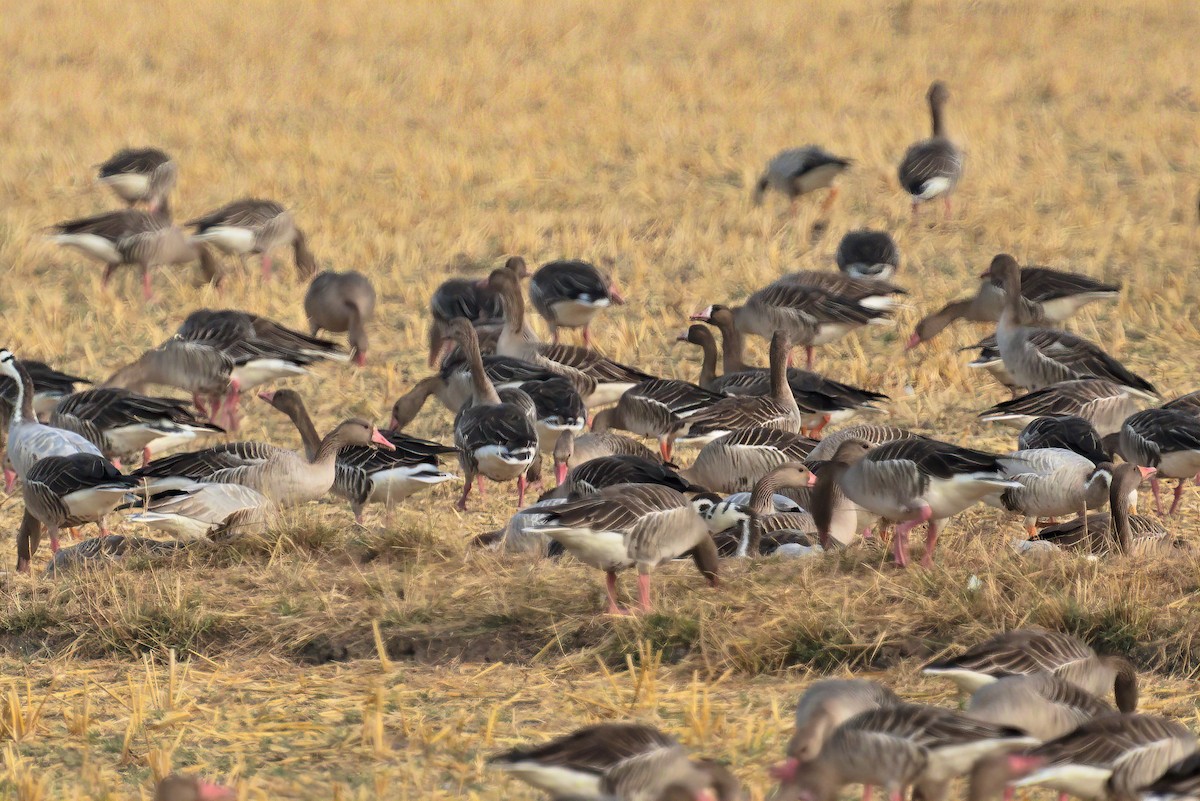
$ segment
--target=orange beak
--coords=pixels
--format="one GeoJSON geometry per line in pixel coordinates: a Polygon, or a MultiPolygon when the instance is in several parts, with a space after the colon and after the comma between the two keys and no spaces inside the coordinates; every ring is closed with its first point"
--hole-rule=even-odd
{"type": "Polygon", "coordinates": [[[395,451],[397,447],[392,443],[377,429],[372,429],[371,441],[386,450],[395,451]]]}
{"type": "Polygon", "coordinates": [[[275,395],[275,391],[262,391],[257,394],[258,398],[268,403],[272,403],[275,395]]]}
{"type": "Polygon", "coordinates": [[[712,307],[711,305],[698,313],[690,316],[689,319],[695,321],[708,322],[711,317],[712,311],[712,307]]]}
{"type": "Polygon", "coordinates": [[[560,486],[564,484],[566,480],[568,472],[568,465],[564,462],[555,463],[555,468],[556,484],[560,486]]]}

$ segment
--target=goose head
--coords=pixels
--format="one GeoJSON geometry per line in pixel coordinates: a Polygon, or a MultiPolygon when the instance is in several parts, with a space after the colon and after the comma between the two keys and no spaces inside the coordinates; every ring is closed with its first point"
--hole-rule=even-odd
{"type": "Polygon", "coordinates": [[[161,780],[155,790],[154,801],[233,801],[236,797],[236,793],[231,789],[215,784],[205,782],[195,777],[174,774],[166,777],[161,780]]]}
{"type": "Polygon", "coordinates": [[[20,374],[17,368],[15,356],[6,348],[0,350],[0,372],[18,382],[20,382],[20,374]]]}
{"type": "Polygon", "coordinates": [[[342,422],[330,433],[329,437],[343,446],[350,445],[373,446],[394,452],[395,446],[376,427],[367,421],[359,418],[351,418],[342,422]]]}
{"type": "Polygon", "coordinates": [[[1008,296],[1020,296],[1021,278],[1020,265],[1011,255],[1002,253],[994,257],[988,268],[980,277],[988,280],[994,285],[1001,287],[1008,296]]]}

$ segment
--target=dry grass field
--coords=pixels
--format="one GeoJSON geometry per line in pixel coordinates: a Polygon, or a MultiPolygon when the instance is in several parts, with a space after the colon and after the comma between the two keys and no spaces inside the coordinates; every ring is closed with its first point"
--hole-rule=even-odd
{"type": "MultiPolygon", "coordinates": [[[[828,268],[842,233],[867,224],[894,232],[906,259],[897,278],[912,294],[894,329],[873,329],[818,351],[818,369],[891,394],[893,423],[994,450],[1014,448],[1014,431],[977,422],[975,412],[1008,395],[965,365],[957,349],[987,332],[962,325],[909,355],[901,347],[916,318],[973,287],[995,252],[1125,283],[1120,303],[1089,307],[1067,327],[1096,340],[1171,396],[1200,387],[1197,191],[1200,187],[1200,8],[1189,2],[1069,3],[911,0],[896,2],[340,2],[3,2],[0,42],[8,69],[0,88],[0,345],[98,379],[166,337],[194,307],[240,306],[303,327],[302,286],[287,269],[271,286],[237,272],[219,296],[182,269],[160,273],[156,300],[144,307],[133,273],[102,292],[98,267],[42,241],[47,224],[113,207],[91,168],[122,146],[160,145],[180,162],[175,213],[188,217],[245,194],[277,198],[293,207],[322,265],[368,272],[381,294],[368,368],[326,366],[299,383],[322,428],[350,414],[385,422],[392,400],[423,375],[428,297],[443,277],[496,265],[506,256],[589,259],[612,270],[633,302],[601,319],[596,340],[611,355],[659,374],[695,379],[698,354],[673,341],[692,310],[739,297],[790,269],[828,268]],[[952,220],[931,208],[914,227],[894,169],[907,144],[928,133],[924,91],[934,77],[951,86],[948,125],[968,157],[952,220]],[[794,219],[778,196],[756,209],[749,194],[767,156],[809,141],[855,159],[822,237],[813,236],[820,198],[806,198],[794,219]]],[[[547,564],[471,551],[472,536],[501,526],[513,508],[507,490],[460,516],[453,483],[412,500],[386,528],[374,508],[360,528],[340,501],[309,507],[261,541],[52,580],[13,574],[20,495],[0,504],[0,798],[146,799],[154,777],[177,768],[232,783],[244,799],[534,799],[534,793],[485,769],[488,752],[599,720],[630,717],[658,724],[734,768],[756,801],[770,789],[764,769],[781,753],[795,696],[814,673],[869,672],[917,699],[953,702],[947,688],[916,676],[921,660],[1000,627],[1040,622],[1132,656],[1147,673],[1146,707],[1198,725],[1194,677],[1200,670],[1200,562],[1021,560],[1008,551],[1021,526],[990,510],[965,513],[950,526],[934,570],[893,571],[880,553],[859,549],[802,563],[766,559],[728,565],[718,592],[683,565],[659,571],[656,613],[638,620],[602,617],[603,576],[574,564],[547,564]]],[[[248,399],[243,437],[300,444],[284,417],[248,399]]],[[[1200,546],[1200,492],[1191,491],[1174,527],[1200,546]]],[[[431,403],[413,431],[450,442],[450,416],[431,403]]]]}

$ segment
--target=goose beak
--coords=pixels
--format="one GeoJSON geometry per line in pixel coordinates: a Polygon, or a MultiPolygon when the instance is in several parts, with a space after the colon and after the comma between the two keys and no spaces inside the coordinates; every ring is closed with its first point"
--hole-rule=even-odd
{"type": "Polygon", "coordinates": [[[794,777],[799,766],[799,761],[794,758],[788,758],[783,762],[773,766],[769,770],[771,777],[778,781],[783,782],[791,781],[794,777]]]}
{"type": "Polygon", "coordinates": [[[678,334],[675,339],[680,342],[685,342],[689,341],[689,336],[687,331],[683,331],[678,334]]]}
{"type": "Polygon", "coordinates": [[[620,292],[615,282],[609,285],[609,294],[611,302],[617,305],[623,305],[627,302],[620,292]]]}
{"type": "Polygon", "coordinates": [[[372,428],[371,442],[378,445],[386,450],[392,451],[396,450],[396,446],[392,443],[377,429],[372,428]]]}
{"type": "Polygon", "coordinates": [[[914,332],[908,340],[905,346],[905,350],[909,351],[920,345],[922,341],[919,334],[914,332]]]}
{"type": "Polygon", "coordinates": [[[559,462],[555,464],[556,484],[560,486],[565,483],[568,472],[568,465],[564,462],[559,462]]]}
{"type": "Polygon", "coordinates": [[[712,312],[712,307],[711,305],[700,312],[689,317],[690,320],[695,321],[707,322],[710,320],[712,312]]]}
{"type": "Polygon", "coordinates": [[[359,367],[365,367],[366,363],[366,353],[363,351],[358,351],[356,350],[352,356],[352,360],[355,365],[359,367]]]}
{"type": "Polygon", "coordinates": [[[273,403],[275,392],[273,391],[262,391],[257,394],[258,398],[269,404],[273,403]]]}
{"type": "Polygon", "coordinates": [[[396,433],[400,429],[399,420],[393,415],[390,420],[389,424],[388,429],[396,433]]]}
{"type": "Polygon", "coordinates": [[[1157,473],[1157,468],[1151,467],[1147,467],[1139,466],[1138,469],[1143,479],[1146,479],[1151,477],[1157,473]]]}
{"type": "Polygon", "coordinates": [[[818,478],[816,474],[809,472],[807,483],[807,487],[812,487],[816,485],[818,478]]]}

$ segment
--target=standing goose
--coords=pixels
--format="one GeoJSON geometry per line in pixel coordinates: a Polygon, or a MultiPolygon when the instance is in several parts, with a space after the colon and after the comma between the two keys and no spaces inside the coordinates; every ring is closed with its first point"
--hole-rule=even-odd
{"type": "Polygon", "coordinates": [[[488,287],[499,294],[504,310],[504,324],[497,345],[497,353],[529,362],[569,378],[583,396],[589,408],[616,402],[624,392],[639,382],[653,378],[644,372],[606,358],[587,348],[541,343],[526,322],[524,300],[517,274],[509,269],[503,268],[492,272],[487,281],[488,287]]]}
{"type": "Polygon", "coordinates": [[[812,287],[857,303],[867,308],[890,312],[902,305],[892,296],[899,295],[907,295],[907,290],[881,279],[867,278],[857,278],[841,273],[811,270],[803,270],[784,275],[775,282],[781,284],[812,287]]]}
{"type": "Polygon", "coordinates": [[[756,184],[752,199],[756,206],[761,204],[768,190],[775,190],[787,196],[791,202],[792,212],[796,211],[798,199],[805,194],[827,187],[830,191],[821,207],[821,213],[827,213],[839,191],[834,183],[837,177],[851,165],[852,161],[834,155],[818,146],[808,145],[782,151],[769,161],[764,172],[756,184]]]}
{"type": "Polygon", "coordinates": [[[1037,329],[1026,327],[1021,305],[1020,290],[1021,275],[1017,261],[1007,254],[1000,254],[993,259],[990,274],[1002,275],[1006,299],[997,329],[997,341],[1005,366],[1019,385],[1031,389],[1036,389],[1060,382],[1092,377],[1105,379],[1126,387],[1133,393],[1149,399],[1156,399],[1157,392],[1152,384],[1131,372],[1093,343],[1078,336],[1054,329],[1037,329]]]}
{"type": "Polygon", "coordinates": [[[303,280],[316,273],[317,263],[307,244],[306,236],[296,224],[292,213],[276,201],[248,198],[234,201],[207,214],[188,221],[184,224],[195,228],[195,239],[201,242],[208,242],[226,255],[236,255],[244,265],[247,255],[260,255],[263,280],[269,281],[272,274],[272,252],[292,246],[296,270],[303,280]]]}
{"type": "Polygon", "coordinates": [[[110,188],[120,199],[133,206],[140,202],[146,203],[151,212],[165,212],[168,208],[169,195],[177,180],[177,165],[169,155],[156,148],[132,148],[121,150],[98,166],[98,182],[110,188]]]}
{"type": "Polygon", "coordinates": [[[1144,553],[1173,548],[1175,543],[1169,537],[1169,533],[1159,520],[1131,513],[1131,498],[1136,499],[1137,488],[1146,476],[1153,476],[1155,468],[1146,468],[1127,463],[1118,466],[1108,464],[1101,466],[1113,473],[1110,495],[1110,510],[1108,514],[1091,514],[1086,518],[1044,527],[1031,541],[1061,548],[1080,550],[1098,555],[1144,553]]]}
{"type": "MultiPolygon", "coordinates": [[[[1115,299],[1120,293],[1121,285],[1103,283],[1083,274],[1056,270],[1043,267],[1029,266],[1020,269],[1021,283],[1020,287],[1022,312],[1030,322],[1057,324],[1069,318],[1085,305],[1094,301],[1115,299]]],[[[952,323],[959,319],[975,322],[998,322],[1005,305],[1005,292],[1003,284],[1003,271],[994,263],[981,277],[981,282],[976,295],[951,302],[938,311],[922,319],[917,325],[905,348],[911,349],[932,339],[952,323]]]]}
{"type": "Polygon", "coordinates": [[[159,215],[129,210],[123,210],[62,222],[53,227],[55,233],[51,240],[57,244],[73,248],[107,265],[101,283],[106,286],[118,266],[125,265],[137,266],[141,271],[144,300],[148,301],[152,298],[151,272],[158,266],[182,264],[198,261],[204,277],[214,285],[220,282],[222,271],[218,262],[202,241],[186,235],[183,230],[159,215]]]}
{"type": "Polygon", "coordinates": [[[517,479],[518,485],[518,507],[523,506],[526,483],[526,473],[538,455],[538,435],[533,421],[523,408],[503,401],[485,371],[474,327],[464,317],[451,322],[450,334],[467,357],[473,380],[474,396],[473,403],[461,408],[454,421],[455,442],[464,476],[464,489],[456,508],[465,511],[472,484],[478,478],[481,495],[483,491],[483,478],[501,482],[517,479]]]}
{"type": "Polygon", "coordinates": [[[1185,482],[1200,473],[1200,418],[1182,410],[1154,408],[1142,411],[1127,417],[1117,437],[1110,436],[1106,441],[1117,440],[1117,450],[1126,461],[1142,467],[1156,468],[1150,479],[1157,514],[1163,515],[1159,482],[1160,478],[1177,478],[1172,505],[1167,514],[1174,514],[1181,503],[1185,482]]]}
{"type": "Polygon", "coordinates": [[[861,229],[846,233],[840,242],[835,255],[835,260],[840,271],[854,278],[888,281],[894,276],[899,266],[899,250],[894,240],[887,232],[865,229],[861,229]]]}
{"type": "Polygon", "coordinates": [[[1081,417],[1068,414],[1034,418],[1021,431],[1018,438],[1018,448],[1023,449],[1046,448],[1061,448],[1073,451],[1095,464],[1099,464],[1108,460],[1108,456],[1096,427],[1089,421],[1081,417]]]}
{"type": "Polygon", "coordinates": [[[614,282],[587,261],[550,261],[534,273],[530,281],[530,299],[534,307],[550,326],[552,341],[557,344],[559,340],[558,328],[583,328],[583,342],[585,347],[591,346],[590,323],[599,311],[612,305],[623,305],[625,301],[614,282]]]}
{"type": "Polygon", "coordinates": [[[1108,502],[1112,473],[1109,464],[1101,467],[1072,451],[1059,448],[1042,448],[1016,451],[1000,458],[1006,477],[1017,485],[985,500],[987,504],[1023,516],[1026,533],[1031,537],[1037,533],[1036,522],[1038,518],[1052,518],[1076,513],[1082,520],[1089,510],[1102,508],[1108,502]]]}
{"type": "Polygon", "coordinates": [[[636,565],[638,572],[639,602],[642,612],[650,612],[650,572],[661,563],[690,553],[700,571],[714,588],[718,585],[718,557],[716,547],[703,520],[686,496],[675,490],[657,485],[620,484],[546,510],[547,523],[534,530],[561,543],[566,550],[586,564],[605,571],[610,614],[627,614],[616,602],[616,572],[636,565]]]}
{"type": "Polygon", "coordinates": [[[814,440],[804,436],[772,428],[754,427],[736,431],[705,444],[691,465],[683,474],[695,483],[717,492],[730,493],[751,491],[759,479],[783,463],[803,461],[818,443],[814,440]]]}
{"type": "Polygon", "coordinates": [[[918,436],[907,430],[896,426],[881,424],[861,424],[837,431],[822,439],[813,449],[806,460],[810,463],[832,460],[843,442],[850,440],[858,440],[871,447],[901,439],[914,438],[918,436]]]}
{"type": "MultiPolygon", "coordinates": [[[[114,511],[137,485],[137,480],[123,475],[103,457],[86,453],[78,453],[68,456],[49,456],[39,460],[23,477],[22,492],[27,511],[48,529],[52,552],[58,553],[60,529],[102,521],[104,516],[114,511]]],[[[36,548],[35,539],[27,553],[19,553],[17,568],[18,572],[29,572],[29,559],[36,548]]]]}
{"type": "MultiPolygon", "coordinates": [[[[41,361],[18,359],[17,363],[30,377],[33,389],[33,408],[40,415],[49,415],[62,399],[76,391],[76,384],[92,385],[91,380],[62,372],[41,361]]],[[[6,425],[17,395],[17,383],[7,376],[0,374],[0,425],[6,425]]]]}
{"type": "Polygon", "coordinates": [[[51,424],[80,434],[97,446],[108,459],[123,460],[140,453],[143,463],[148,463],[153,455],[189,442],[201,435],[225,433],[219,426],[202,422],[179,401],[169,398],[152,397],[114,387],[102,387],[82,391],[64,398],[51,415],[51,424]]]}
{"type": "Polygon", "coordinates": [[[989,422],[1006,422],[1024,426],[1040,418],[1052,416],[1073,415],[1090,423],[1101,436],[1119,431],[1124,421],[1139,409],[1132,391],[1127,387],[1112,381],[1096,378],[1084,378],[1059,382],[997,404],[979,414],[980,419],[989,422]]]}
{"type": "Polygon", "coordinates": [[[634,456],[653,462],[658,458],[650,449],[633,439],[613,432],[597,431],[579,435],[570,430],[562,431],[553,451],[557,484],[562,485],[565,481],[569,470],[596,459],[623,455],[634,456]]]}
{"type": "Polygon", "coordinates": [[[1041,741],[1051,740],[1069,733],[1088,721],[1102,715],[1111,714],[1114,710],[1107,702],[1054,674],[1042,672],[1025,675],[1006,676],[975,691],[967,703],[964,715],[998,725],[1021,729],[1041,741]]]}
{"type": "Polygon", "coordinates": [[[939,197],[943,197],[945,212],[948,217],[951,210],[950,196],[962,176],[964,159],[961,150],[947,137],[944,122],[944,106],[949,97],[949,91],[943,82],[937,81],[930,86],[927,97],[929,103],[932,123],[932,136],[909,146],[899,166],[899,180],[902,187],[912,198],[912,210],[914,221],[917,217],[920,203],[939,197]]]}
{"type": "Polygon", "coordinates": [[[675,435],[685,420],[713,405],[725,400],[725,396],[711,392],[688,382],[671,379],[651,379],[637,384],[622,394],[615,407],[603,410],[596,414],[593,423],[593,431],[604,431],[614,428],[628,431],[636,435],[653,437],[658,440],[663,461],[670,461],[675,435]]]}
{"type": "MultiPolygon", "coordinates": [[[[504,313],[499,295],[480,280],[468,278],[453,278],[445,281],[436,289],[430,299],[429,353],[428,358],[430,367],[437,365],[453,345],[448,333],[449,324],[453,319],[465,318],[478,328],[497,326],[503,323],[504,313]]],[[[528,275],[525,261],[520,257],[510,257],[504,267],[520,279],[528,275]]]]}
{"type": "Polygon", "coordinates": [[[950,780],[971,770],[978,760],[990,754],[1036,744],[1035,740],[1017,729],[977,721],[942,708],[901,703],[868,710],[846,720],[829,735],[815,758],[797,765],[792,775],[784,780],[772,796],[773,801],[833,801],[842,787],[852,783],[882,787],[891,801],[901,801],[904,788],[910,785],[927,801],[944,801],[950,780]]]}
{"type": "Polygon", "coordinates": [[[345,272],[323,271],[312,279],[304,299],[304,309],[309,324],[310,334],[314,336],[322,330],[338,333],[348,332],[351,360],[360,367],[365,365],[368,343],[366,328],[373,318],[376,304],[376,292],[369,279],[358,271],[345,272]]]}
{"type": "MultiPolygon", "coordinates": [[[[440,470],[439,456],[456,452],[454,448],[416,438],[394,431],[381,432],[393,447],[389,450],[368,446],[348,446],[337,452],[333,493],[349,501],[356,520],[361,525],[363,509],[369,503],[384,503],[389,513],[394,504],[402,501],[418,491],[454,479],[454,475],[440,470]]],[[[301,437],[307,458],[312,460],[320,448],[321,440],[301,396],[293,390],[283,389],[259,394],[260,399],[287,415],[296,427],[301,437]]]]}
{"type": "Polygon", "coordinates": [[[909,530],[923,523],[929,524],[922,566],[931,567],[940,522],[957,514],[996,492],[1019,485],[1005,478],[1003,462],[995,455],[923,437],[888,442],[862,453],[867,444],[859,440],[844,440],[833,457],[833,461],[847,462],[848,468],[821,480],[836,480],[847,498],[872,513],[898,524],[893,540],[894,557],[899,567],[908,565],[907,547],[909,530]]]}
{"type": "Polygon", "coordinates": [[[549,378],[522,383],[518,388],[532,400],[535,411],[535,423],[538,435],[539,455],[553,454],[559,438],[567,432],[575,434],[583,431],[587,421],[587,410],[582,398],[570,381],[564,377],[555,375],[549,378]]]}
{"type": "Polygon", "coordinates": [[[219,424],[240,387],[238,380],[234,376],[235,364],[232,358],[218,349],[204,343],[188,341],[175,336],[160,345],[143,353],[138,359],[114,372],[101,386],[111,388],[121,388],[142,394],[151,386],[163,386],[182,390],[192,395],[194,405],[212,421],[219,424]]]}
{"type": "Polygon", "coordinates": [[[1028,628],[999,633],[956,656],[930,662],[921,669],[927,675],[943,676],[954,682],[962,692],[971,693],[1003,676],[1049,672],[1067,680],[1095,695],[1102,696],[1113,690],[1117,707],[1122,713],[1136,710],[1138,693],[1137,675],[1131,663],[1123,657],[1113,656],[1102,657],[1080,640],[1068,634],[1037,628],[1028,628]]]}
{"type": "MultiPolygon", "coordinates": [[[[473,383],[469,363],[464,359],[455,358],[443,361],[439,372],[418,381],[409,392],[397,399],[393,405],[390,429],[402,430],[415,419],[430,396],[436,397],[446,409],[455,414],[473,398],[473,383]]],[[[538,382],[557,377],[555,373],[521,360],[485,354],[482,358],[486,374],[497,390],[520,388],[531,382],[538,382]]]]}

